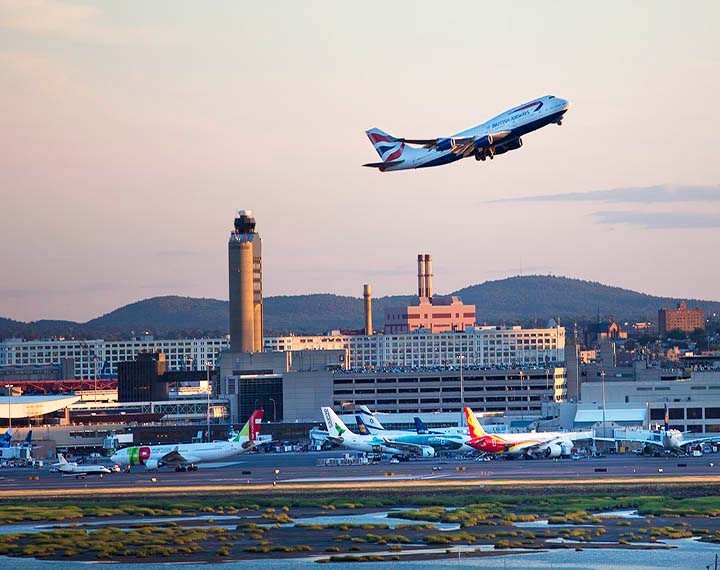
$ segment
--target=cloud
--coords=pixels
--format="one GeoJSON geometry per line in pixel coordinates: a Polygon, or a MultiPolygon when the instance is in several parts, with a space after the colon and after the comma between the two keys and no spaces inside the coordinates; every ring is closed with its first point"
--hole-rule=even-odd
{"type": "Polygon", "coordinates": [[[661,185],[649,187],[636,187],[561,194],[553,194],[496,200],[492,202],[555,202],[564,201],[587,202],[624,203],[707,203],[720,202],[720,185],[686,186],[661,185]]]}
{"type": "Polygon", "coordinates": [[[138,40],[143,34],[141,30],[104,24],[101,12],[93,6],[64,2],[57,0],[0,0],[0,28],[17,32],[37,35],[58,37],[69,40],[91,43],[114,44],[122,44],[138,40]]]}
{"type": "Polygon", "coordinates": [[[639,226],[649,229],[695,229],[720,228],[720,213],[694,212],[654,212],[632,211],[600,211],[592,213],[598,222],[604,224],[623,224],[639,226]]]}

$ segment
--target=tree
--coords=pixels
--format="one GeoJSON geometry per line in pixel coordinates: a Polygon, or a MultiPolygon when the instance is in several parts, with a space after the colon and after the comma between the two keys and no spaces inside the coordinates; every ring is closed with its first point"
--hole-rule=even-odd
{"type": "Polygon", "coordinates": [[[683,340],[687,338],[687,337],[686,333],[678,329],[673,329],[668,333],[668,337],[669,339],[678,340],[683,340]]]}

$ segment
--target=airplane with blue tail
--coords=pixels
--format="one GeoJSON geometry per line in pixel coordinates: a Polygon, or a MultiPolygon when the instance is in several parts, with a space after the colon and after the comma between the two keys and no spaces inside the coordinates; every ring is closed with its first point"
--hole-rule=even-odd
{"type": "Polygon", "coordinates": [[[362,166],[376,168],[381,172],[424,168],[445,165],[473,155],[477,161],[491,160],[496,156],[523,147],[522,136],[551,124],[561,125],[563,118],[571,104],[566,100],[550,95],[538,98],[513,108],[473,128],[445,137],[426,139],[416,139],[395,137],[377,128],[369,129],[366,133],[376,151],[382,162],[368,163],[362,166]]]}

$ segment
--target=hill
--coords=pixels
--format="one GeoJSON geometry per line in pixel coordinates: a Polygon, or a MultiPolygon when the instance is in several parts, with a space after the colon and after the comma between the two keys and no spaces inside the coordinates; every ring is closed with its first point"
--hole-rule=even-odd
{"type": "MultiPolygon", "coordinates": [[[[534,275],[514,277],[470,286],[452,293],[461,297],[464,302],[476,305],[478,322],[491,323],[546,322],[549,318],[559,316],[564,320],[593,320],[599,308],[602,315],[629,320],[656,320],[658,308],[675,306],[679,299],[659,297],[597,283],[562,277],[534,275]]],[[[222,300],[173,296],[150,298],[127,305],[85,323],[43,320],[26,323],[0,317],[0,337],[46,338],[52,336],[74,336],[80,338],[124,338],[147,331],[159,337],[217,336],[226,334],[228,329],[228,302],[222,300]]],[[[360,329],[363,325],[363,304],[361,299],[330,294],[294,295],[265,298],[265,334],[274,335],[290,333],[313,334],[332,329],[360,329]]],[[[390,306],[402,306],[416,301],[413,296],[389,296],[375,299],[373,305],[375,327],[382,327],[384,310],[390,306]]],[[[689,300],[690,305],[700,305],[709,313],[720,313],[720,302],[689,300]]]]}

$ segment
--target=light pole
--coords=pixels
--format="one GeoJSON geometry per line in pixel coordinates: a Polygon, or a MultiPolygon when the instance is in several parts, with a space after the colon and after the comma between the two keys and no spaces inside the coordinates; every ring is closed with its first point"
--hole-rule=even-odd
{"type": "Polygon", "coordinates": [[[207,391],[207,439],[208,443],[211,442],[210,427],[210,396],[211,392],[210,375],[210,361],[205,361],[206,367],[207,391]]]}
{"type": "Polygon", "coordinates": [[[606,373],[603,369],[600,373],[602,381],[602,410],[603,438],[607,437],[606,436],[606,402],[605,381],[605,377],[606,373]]]}
{"type": "Polygon", "coordinates": [[[273,404],[273,422],[276,423],[276,403],[274,399],[273,398],[269,398],[269,402],[270,400],[273,404]]]}
{"type": "Polygon", "coordinates": [[[94,380],[94,401],[96,409],[97,407],[97,400],[98,402],[97,393],[97,366],[98,360],[97,356],[93,356],[94,380]]]}
{"type": "Polygon", "coordinates": [[[464,409],[465,405],[464,398],[464,388],[463,365],[464,355],[459,355],[458,359],[460,363],[460,399],[461,403],[460,416],[460,427],[464,427],[464,409]]]}
{"type": "Polygon", "coordinates": [[[15,386],[11,384],[6,384],[5,387],[8,391],[8,415],[9,429],[13,428],[12,427],[11,408],[11,402],[12,388],[15,386]]]}
{"type": "Polygon", "coordinates": [[[521,417],[521,421],[524,421],[524,410],[523,389],[523,377],[524,375],[522,371],[519,372],[520,386],[520,391],[521,417]]]}

